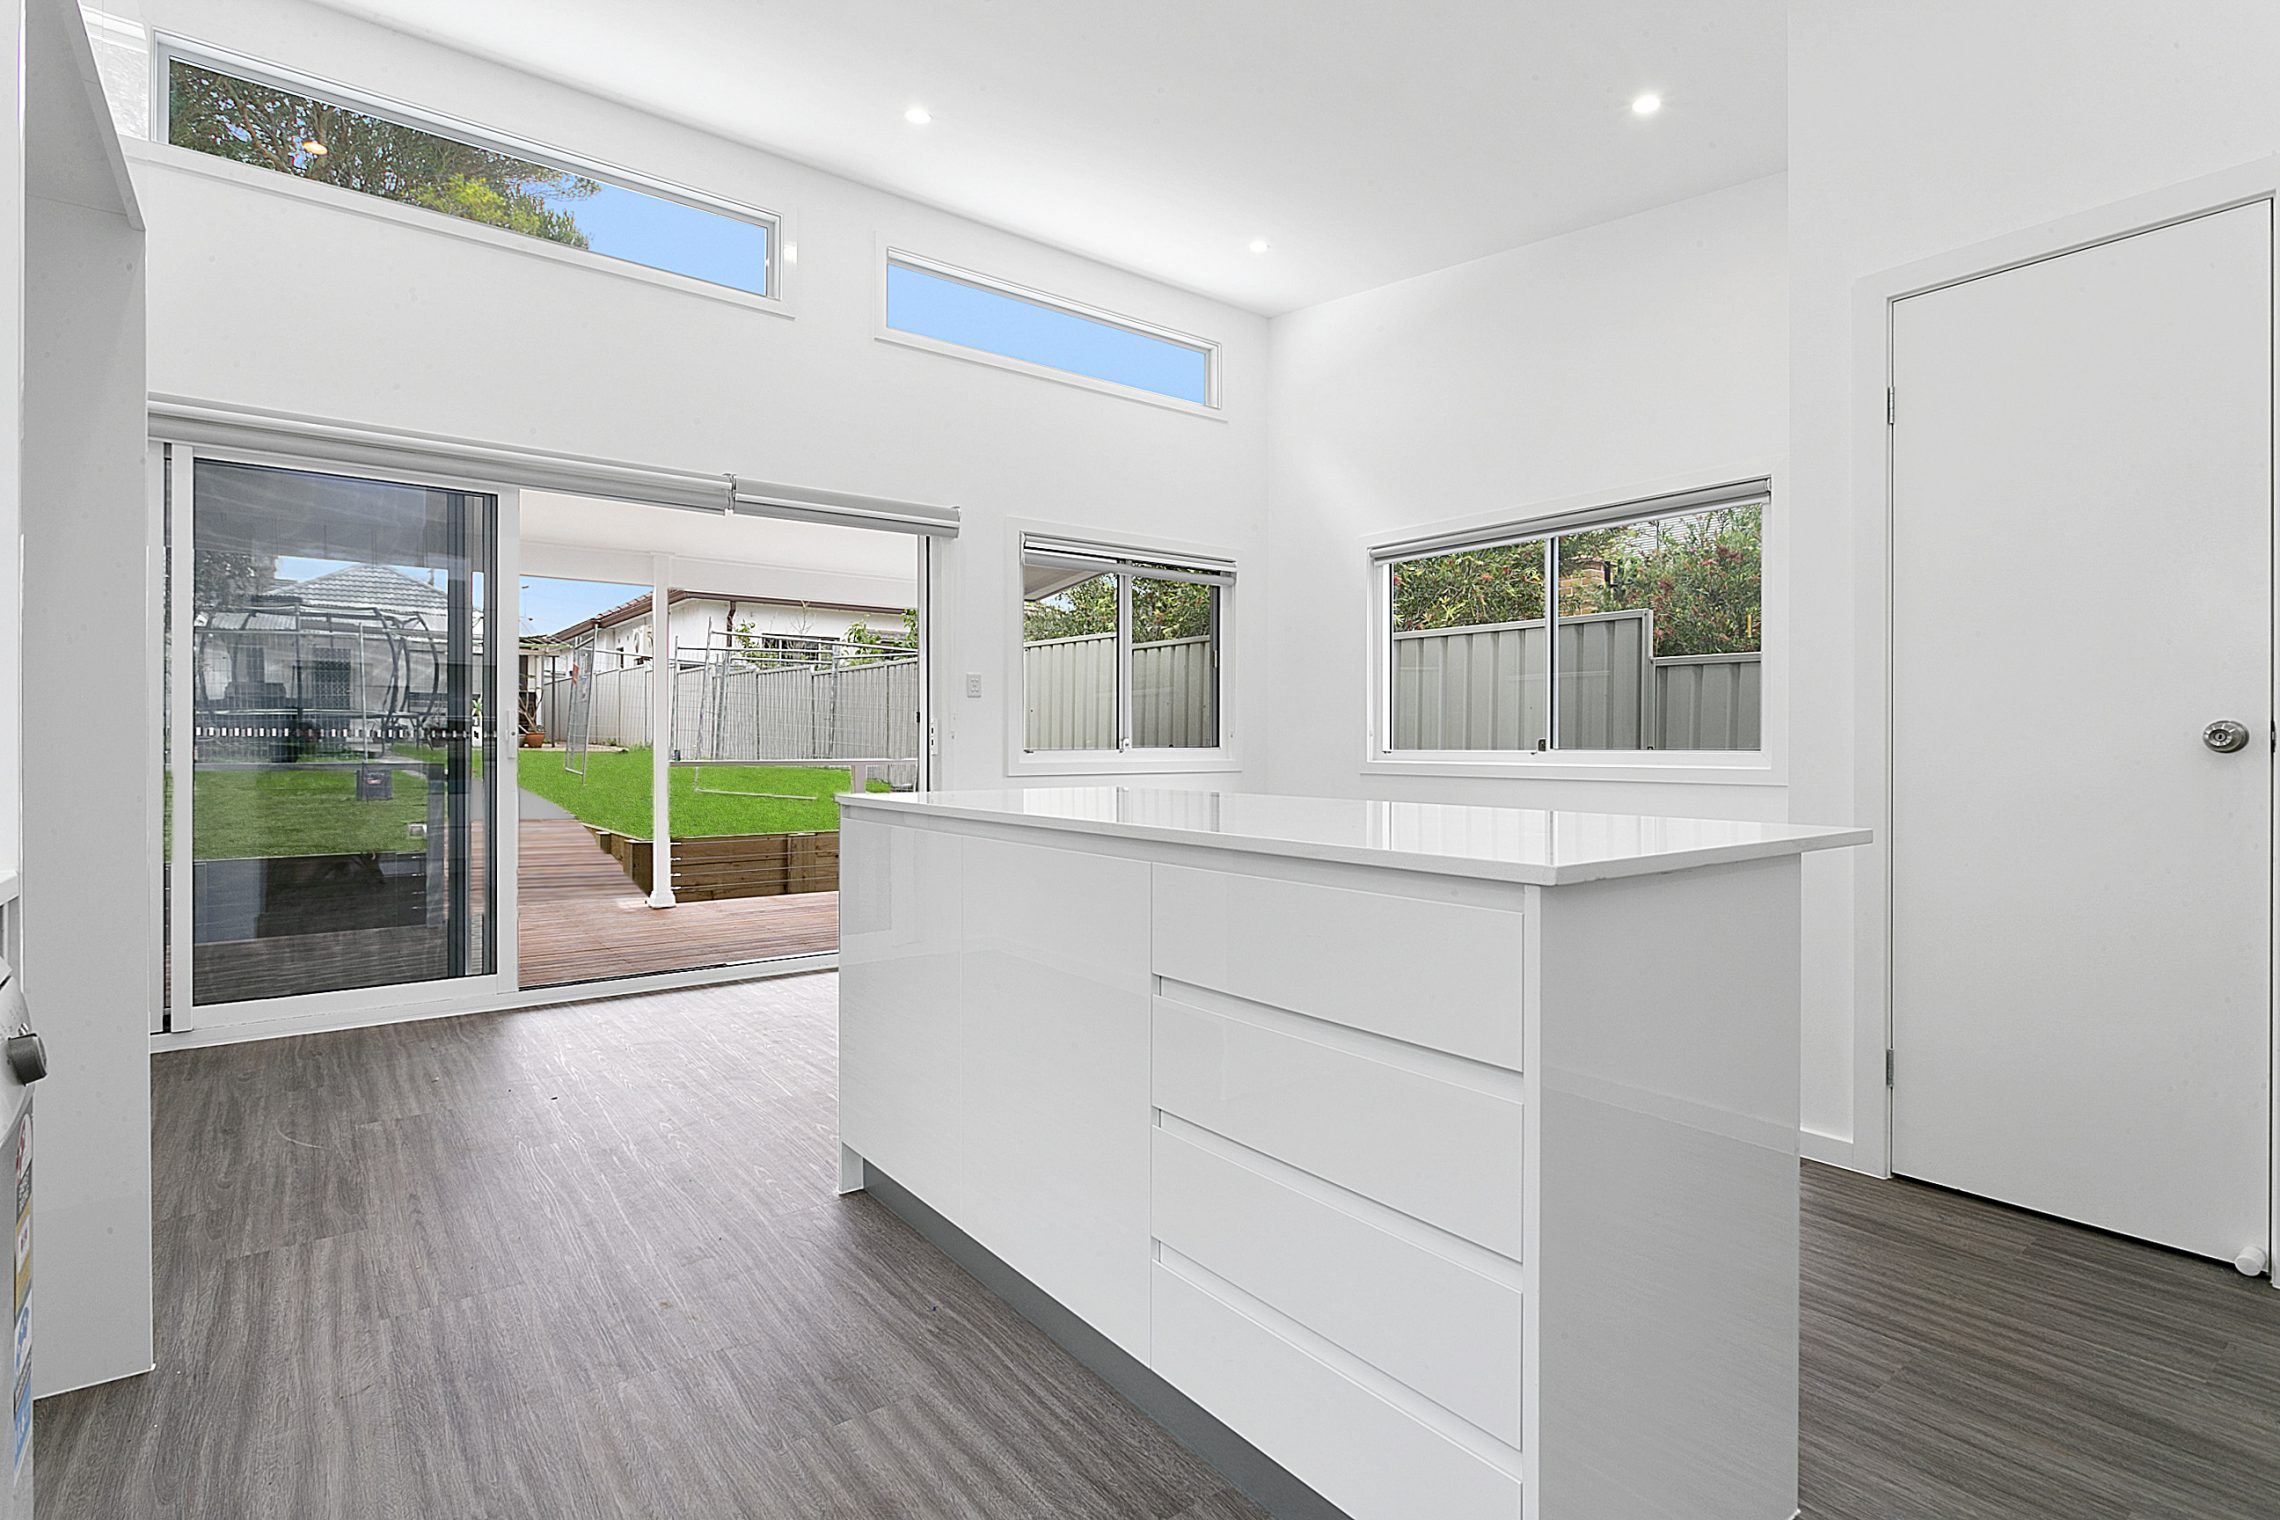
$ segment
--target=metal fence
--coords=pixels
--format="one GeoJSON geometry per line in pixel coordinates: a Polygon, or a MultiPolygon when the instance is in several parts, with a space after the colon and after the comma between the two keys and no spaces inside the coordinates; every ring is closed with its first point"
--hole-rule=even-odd
{"type": "MultiPolygon", "coordinates": [[[[1557,627],[1559,727],[1563,749],[1751,750],[1760,744],[1762,693],[1761,654],[1654,657],[1650,612],[1629,611],[1560,618],[1557,627]]],[[[1539,620],[1395,634],[1391,691],[1392,747],[1398,750],[1531,750],[1548,732],[1546,624],[1539,620]]]]}
{"type": "MultiPolygon", "coordinates": [[[[908,771],[890,767],[883,776],[898,787],[914,786],[919,740],[918,662],[915,657],[856,664],[758,665],[677,659],[673,673],[673,750],[678,760],[751,761],[909,758],[908,771]]],[[[648,665],[599,672],[593,677],[589,731],[594,745],[639,748],[651,744],[648,665]]],[[[550,736],[566,732],[573,687],[565,674],[541,682],[538,721],[550,736]]]]}
{"type": "MultiPolygon", "coordinates": [[[[1023,679],[1026,708],[1025,747],[1034,752],[1117,748],[1115,634],[1105,633],[1024,643],[1023,679]]],[[[1134,645],[1132,652],[1133,742],[1136,748],[1210,747],[1218,742],[1212,641],[1208,635],[1134,645]]]]}

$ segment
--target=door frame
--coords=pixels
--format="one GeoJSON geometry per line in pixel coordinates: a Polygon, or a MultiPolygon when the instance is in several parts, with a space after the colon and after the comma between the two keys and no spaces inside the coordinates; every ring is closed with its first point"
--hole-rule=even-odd
{"type": "MultiPolygon", "coordinates": [[[[518,987],[517,927],[519,807],[498,805],[497,964],[488,976],[309,994],[226,1005],[260,1011],[258,1018],[199,1024],[189,974],[187,940],[178,963],[173,937],[164,935],[150,965],[150,1027],[153,1052],[415,1020],[561,1004],[833,970],[840,964],[837,950],[787,955],[729,965],[532,989],[518,987]],[[169,1013],[159,980],[172,968],[184,973],[175,986],[191,990],[169,1013]]],[[[356,430],[341,429],[351,448],[332,449],[329,429],[250,424],[259,434],[251,445],[228,442],[193,442],[198,426],[171,426],[153,411],[147,470],[151,535],[148,594],[160,606],[170,574],[191,572],[189,466],[202,456],[260,465],[481,492],[498,501],[493,571],[501,578],[493,613],[519,637],[492,641],[494,691],[506,696],[489,722],[505,733],[519,677],[520,496],[524,489],[540,489],[511,458],[498,478],[455,471],[453,459],[481,468],[481,450],[416,439],[419,465],[356,462],[356,430]],[[311,443],[306,452],[293,447],[305,431],[311,443]],[[180,545],[167,536],[178,525],[180,545]]],[[[935,786],[945,757],[936,680],[947,666],[934,647],[947,622],[939,616],[951,562],[934,532],[915,537],[919,658],[919,787],[935,786]]],[[[582,472],[553,480],[542,488],[566,490],[578,487],[667,509],[688,509],[670,496],[615,483],[609,463],[533,455],[538,464],[582,472]]],[[[177,695],[164,677],[168,620],[154,617],[147,652],[151,684],[173,714],[177,695]]],[[[169,876],[167,828],[154,820],[145,863],[155,898],[169,876]]],[[[513,798],[520,747],[498,739],[500,798],[513,798]]],[[[163,777],[168,762],[163,733],[155,737],[150,759],[163,777]]],[[[191,825],[187,808],[175,824],[186,851],[191,825]]],[[[186,636],[187,604],[176,610],[186,636]]]]}
{"type": "MultiPolygon", "coordinates": [[[[2257,202],[2270,203],[2280,224],[2280,156],[2271,156],[1866,276],[1854,283],[1851,439],[1852,495],[1857,515],[1853,572],[1856,610],[1854,793],[1858,810],[1877,818],[1879,838],[1854,860],[1853,1129],[1850,1164],[1874,1175],[1891,1177],[1894,1092],[1892,1084],[1893,994],[1892,792],[1893,494],[1889,401],[1893,382],[1893,307],[1900,300],[2257,202]]],[[[2267,1255],[2280,1254],[2280,1051],[2276,1049],[2269,1075],[2272,1197],[2267,1201],[2267,1255]]],[[[2280,566],[2274,566],[2274,686],[2269,713],[2280,714],[2280,566]]],[[[2271,478],[2280,493],[2280,375],[2274,375],[2271,478]]],[[[2274,912],[2270,943],[2280,948],[2280,874],[2268,866],[2274,912]]],[[[2280,974],[2270,977],[2274,1045],[2280,1048],[2280,974]]],[[[2274,312],[2280,315],[2280,225],[2275,225],[2274,312]]],[[[2280,763],[2274,764],[2274,817],[2280,820],[2280,763]]],[[[2280,546],[2280,511],[2276,511],[2274,542],[2280,546]]]]}
{"type": "MultiPolygon", "coordinates": [[[[230,1010],[230,1018],[202,1020],[195,999],[193,937],[187,933],[163,934],[162,956],[173,994],[154,1013],[155,1039],[205,1031],[220,1035],[312,1019],[332,1023],[374,1022],[429,1002],[447,988],[469,1001],[493,999],[514,989],[517,810],[507,804],[514,798],[516,752],[503,737],[514,704],[492,701],[482,724],[486,772],[494,790],[485,805],[493,966],[486,974],[255,999],[213,1006],[230,1010]]],[[[493,693],[513,693],[519,640],[500,641],[497,628],[519,629],[519,487],[440,471],[409,474],[340,463],[316,454],[298,455],[259,449],[190,444],[154,435],[150,445],[158,456],[158,484],[171,513],[164,581],[183,586],[194,576],[195,528],[194,465],[203,459],[486,495],[494,500],[490,648],[486,651],[493,693]]],[[[192,905],[194,787],[180,786],[172,809],[171,840],[154,840],[153,872],[166,871],[176,927],[187,929],[192,905]]],[[[190,668],[178,660],[162,685],[172,735],[188,734],[195,718],[190,668]]],[[[178,654],[191,648],[191,598],[173,597],[165,634],[178,654]]]]}

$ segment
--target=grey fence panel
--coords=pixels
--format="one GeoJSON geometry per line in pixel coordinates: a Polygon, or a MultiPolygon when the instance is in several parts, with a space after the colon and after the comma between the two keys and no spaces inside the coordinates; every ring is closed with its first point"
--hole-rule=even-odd
{"type": "Polygon", "coordinates": [[[1218,743],[1218,722],[1211,640],[1207,635],[1134,646],[1132,653],[1133,709],[1133,743],[1140,748],[1211,747],[1218,743]]]}
{"type": "MultiPolygon", "coordinates": [[[[763,760],[908,759],[909,765],[890,768],[887,778],[899,787],[914,786],[920,741],[918,661],[913,657],[856,665],[778,668],[716,668],[701,661],[678,661],[674,671],[673,746],[676,757],[691,760],[763,760]]],[[[650,743],[648,666],[601,672],[594,680],[591,734],[596,745],[638,748],[650,743]]],[[[556,677],[541,684],[540,723],[553,736],[569,712],[567,677],[556,677]]]]}
{"type": "MultiPolygon", "coordinates": [[[[1628,611],[1559,620],[1559,716],[1563,748],[1753,750],[1761,743],[1762,655],[1750,654],[1653,658],[1650,614],[1628,611]]],[[[1396,750],[1530,750],[1548,733],[1543,622],[1534,621],[1395,634],[1392,641],[1391,747],[1396,750]]]]}
{"type": "Polygon", "coordinates": [[[1754,750],[1760,746],[1762,726],[1762,655],[1738,654],[1670,658],[1656,660],[1658,726],[1654,742],[1658,748],[1685,750],[1754,750]]]}
{"type": "Polygon", "coordinates": [[[1650,682],[1647,660],[1649,617],[1643,613],[1616,613],[1561,620],[1558,626],[1558,660],[1559,742],[1563,749],[1639,749],[1646,721],[1645,698],[1650,682]]]}
{"type": "MultiPolygon", "coordinates": [[[[1106,633],[1030,642],[1024,645],[1025,746],[1029,751],[1112,750],[1117,747],[1116,637],[1106,633]]],[[[1132,652],[1134,746],[1144,748],[1213,746],[1218,743],[1217,691],[1211,638],[1200,636],[1136,645],[1132,652]]]]}
{"type": "Polygon", "coordinates": [[[1117,746],[1115,637],[1111,633],[1024,643],[1025,747],[1031,751],[1113,749],[1117,746]]]}

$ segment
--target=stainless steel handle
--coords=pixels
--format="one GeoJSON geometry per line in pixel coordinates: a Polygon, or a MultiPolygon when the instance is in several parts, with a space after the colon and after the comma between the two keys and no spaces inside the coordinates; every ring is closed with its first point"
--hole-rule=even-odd
{"type": "Polygon", "coordinates": [[[2236,752],[2248,746],[2251,736],[2248,726],[2233,720],[2218,720],[2207,725],[2202,734],[2202,741],[2211,751],[2227,754],[2236,752]]]}

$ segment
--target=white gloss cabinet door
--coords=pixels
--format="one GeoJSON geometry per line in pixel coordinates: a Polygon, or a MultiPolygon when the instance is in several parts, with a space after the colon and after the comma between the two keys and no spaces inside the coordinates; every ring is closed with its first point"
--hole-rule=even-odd
{"type": "Polygon", "coordinates": [[[959,1030],[962,953],[962,840],[956,836],[871,823],[849,814],[842,829],[840,1126],[842,1143],[954,1220],[971,1197],[962,1182],[964,1112],[957,1078],[966,1045],[959,1030]]]}
{"type": "Polygon", "coordinates": [[[993,1253],[1135,1357],[1146,1359],[1148,1343],[1150,1092],[1149,868],[1144,862],[976,837],[964,840],[961,1075],[966,1203],[952,1218],[993,1253]]]}
{"type": "Polygon", "coordinates": [[[1226,871],[1157,866],[1154,889],[1154,969],[1161,976],[1516,1070],[1521,1063],[1522,921],[1519,913],[1448,899],[1447,889],[1430,896],[1333,886],[1226,871]]]}

